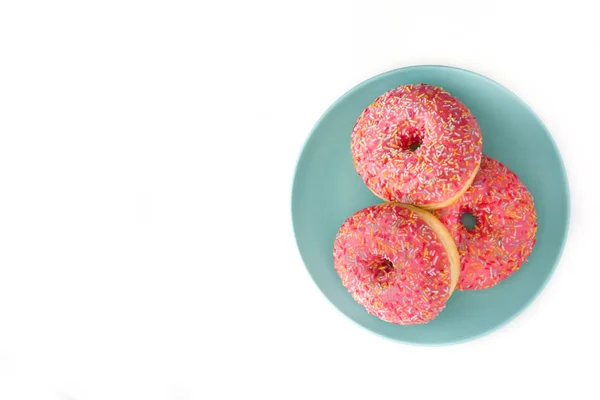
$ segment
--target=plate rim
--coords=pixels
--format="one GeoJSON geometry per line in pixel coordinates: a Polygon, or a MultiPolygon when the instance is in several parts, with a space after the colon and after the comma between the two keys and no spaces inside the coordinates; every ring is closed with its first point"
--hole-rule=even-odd
{"type": "Polygon", "coordinates": [[[295,246],[305,269],[320,293],[335,310],[360,328],[394,343],[402,343],[415,346],[432,347],[443,347],[473,341],[489,335],[510,324],[535,302],[546,288],[550,280],[553,276],[561,261],[571,230],[571,193],[567,170],[562,154],[551,133],[542,120],[531,106],[512,91],[498,82],[482,74],[463,68],[439,64],[419,64],[396,68],[375,75],[356,84],[336,99],[321,115],[313,125],[304,142],[296,158],[291,190],[291,219],[294,236],[295,246]],[[549,272],[533,295],[521,308],[508,318],[496,326],[464,338],[435,342],[421,342],[392,337],[364,326],[340,310],[327,296],[320,287],[315,277],[308,267],[305,257],[302,253],[298,241],[298,231],[295,212],[297,185],[297,180],[299,173],[299,167],[304,158],[306,149],[318,128],[322,122],[336,106],[353,93],[372,82],[403,71],[413,69],[440,69],[453,70],[477,76],[483,79],[505,91],[530,112],[546,133],[554,150],[558,153],[561,175],[565,183],[566,206],[565,223],[565,231],[561,241],[559,250],[549,272]]]}

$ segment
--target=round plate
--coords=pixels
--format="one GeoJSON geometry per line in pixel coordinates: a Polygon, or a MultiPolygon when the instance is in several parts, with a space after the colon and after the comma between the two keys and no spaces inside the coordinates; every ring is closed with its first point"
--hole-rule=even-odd
{"type": "Polygon", "coordinates": [[[395,70],[379,75],[360,84],[341,97],[328,109],[315,126],[300,156],[294,180],[292,198],[292,219],[298,247],[310,275],[329,301],[343,313],[363,327],[388,338],[415,344],[447,344],[468,340],[486,334],[508,322],[532,302],[548,281],[560,257],[566,238],[570,210],[567,177],[558,149],[541,121],[529,107],[514,94],[496,82],[470,71],[442,66],[416,66],[395,70]],[[435,320],[423,325],[404,326],[387,323],[370,314],[350,296],[333,267],[332,248],[337,231],[346,218],[360,209],[382,202],[370,192],[354,169],[350,147],[351,132],[359,115],[376,97],[398,85],[421,83],[442,87],[465,104],[477,118],[483,134],[483,152],[505,164],[521,178],[534,197],[538,220],[537,243],[530,257],[520,270],[493,288],[480,291],[456,291],[449,300],[445,309],[435,320]]]}

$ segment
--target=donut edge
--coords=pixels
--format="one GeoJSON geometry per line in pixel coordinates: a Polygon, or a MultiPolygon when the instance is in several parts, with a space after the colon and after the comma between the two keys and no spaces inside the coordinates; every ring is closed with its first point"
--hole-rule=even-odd
{"type": "MultiPolygon", "coordinates": [[[[480,168],[481,160],[477,165],[474,171],[465,184],[455,195],[444,201],[439,203],[425,204],[411,204],[421,209],[428,210],[435,210],[451,206],[458,201],[463,194],[470,188],[478,173],[480,168]]],[[[371,192],[375,196],[385,202],[389,203],[393,203],[404,204],[393,200],[389,200],[382,197],[378,194],[374,192],[371,188],[365,185],[371,192]]]]}
{"type": "Polygon", "coordinates": [[[425,204],[416,204],[416,206],[422,209],[429,210],[434,210],[447,207],[452,205],[457,202],[466,191],[470,188],[478,173],[481,165],[481,159],[465,184],[455,195],[444,201],[439,203],[425,204]]]}
{"type": "Polygon", "coordinates": [[[400,203],[393,203],[415,213],[434,231],[444,247],[447,253],[450,265],[450,289],[448,298],[452,295],[458,283],[460,272],[460,259],[457,247],[450,233],[444,224],[431,213],[427,211],[412,205],[400,203]]]}

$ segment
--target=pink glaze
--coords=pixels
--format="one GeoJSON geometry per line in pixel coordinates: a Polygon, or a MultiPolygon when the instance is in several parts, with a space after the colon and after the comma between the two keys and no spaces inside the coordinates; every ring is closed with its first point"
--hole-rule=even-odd
{"type": "Polygon", "coordinates": [[[482,159],[481,166],[472,185],[454,205],[433,212],[449,230],[458,248],[461,261],[461,271],[456,289],[465,290],[484,289],[495,285],[519,269],[531,253],[536,241],[537,224],[533,198],[525,186],[516,175],[500,162],[484,155],[482,159]],[[470,213],[478,220],[473,230],[466,229],[461,221],[462,213],[470,213]]]}
{"type": "Polygon", "coordinates": [[[399,86],[383,94],[364,110],[354,127],[351,138],[351,148],[356,169],[366,184],[373,192],[384,200],[423,205],[442,203],[457,194],[469,181],[479,164],[482,150],[482,139],[480,130],[475,118],[464,104],[440,88],[424,84],[399,86]],[[416,150],[410,149],[419,144],[416,150]]]}
{"type": "Polygon", "coordinates": [[[357,302],[365,307],[367,311],[383,320],[397,324],[416,324],[428,322],[437,316],[444,308],[450,293],[450,264],[446,250],[434,231],[414,212],[395,204],[380,204],[359,211],[346,220],[338,232],[334,245],[334,265],[343,283],[357,302]]]}

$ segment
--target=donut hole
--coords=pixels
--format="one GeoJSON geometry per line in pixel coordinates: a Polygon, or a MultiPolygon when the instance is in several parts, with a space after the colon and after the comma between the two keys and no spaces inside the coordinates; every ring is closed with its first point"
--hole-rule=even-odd
{"type": "Polygon", "coordinates": [[[461,216],[461,222],[465,228],[466,229],[470,231],[474,231],[477,224],[477,219],[472,213],[468,212],[464,212],[461,216]]]}
{"type": "Polygon", "coordinates": [[[370,263],[370,269],[373,274],[376,281],[383,283],[387,281],[389,274],[393,272],[395,268],[392,262],[385,258],[379,258],[370,263]]]}
{"type": "Polygon", "coordinates": [[[408,145],[409,150],[414,152],[415,151],[422,145],[422,143],[419,139],[418,141],[415,141],[409,144],[409,147],[408,145]]]}
{"type": "Polygon", "coordinates": [[[398,148],[403,151],[410,152],[415,152],[423,143],[424,134],[422,127],[416,127],[410,126],[408,127],[404,127],[396,131],[390,143],[392,148],[398,148]]]}

